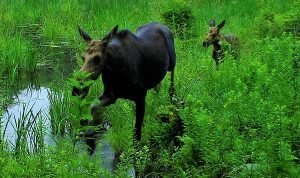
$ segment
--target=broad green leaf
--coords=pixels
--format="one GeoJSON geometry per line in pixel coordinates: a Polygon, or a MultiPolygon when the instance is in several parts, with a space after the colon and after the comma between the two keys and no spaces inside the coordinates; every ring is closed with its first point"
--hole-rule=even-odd
{"type": "Polygon", "coordinates": [[[90,80],[85,82],[84,82],[82,86],[82,88],[84,88],[88,86],[89,86],[94,83],[94,80],[90,80]]]}
{"type": "Polygon", "coordinates": [[[93,120],[93,116],[90,114],[86,114],[82,116],[83,119],[92,120],[93,120]]]}
{"type": "Polygon", "coordinates": [[[74,87],[80,88],[80,82],[79,81],[72,78],[69,78],[68,80],[70,85],[74,87]]]}

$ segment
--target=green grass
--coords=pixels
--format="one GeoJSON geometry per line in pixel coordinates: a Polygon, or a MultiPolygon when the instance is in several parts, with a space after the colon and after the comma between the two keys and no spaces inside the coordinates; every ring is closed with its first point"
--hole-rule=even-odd
{"type": "MultiPolygon", "coordinates": [[[[265,1],[261,0],[245,1],[217,1],[176,0],[176,3],[187,3],[196,17],[191,30],[194,35],[187,40],[175,39],[177,62],[175,76],[176,92],[180,98],[185,94],[185,108],[179,108],[178,113],[170,110],[169,115],[180,115],[184,124],[184,133],[180,138],[182,146],[174,148],[173,144],[166,142],[167,135],[166,130],[173,127],[158,120],[158,115],[167,112],[169,103],[168,96],[169,76],[162,82],[159,93],[148,91],[144,126],[142,132],[141,151],[137,154],[133,151],[132,140],[134,121],[134,103],[119,99],[116,104],[103,110],[104,117],[112,123],[112,127],[107,136],[115,151],[122,152],[120,164],[116,173],[116,177],[124,177],[132,162],[134,156],[138,157],[139,168],[143,176],[185,177],[298,177],[300,168],[300,118],[299,103],[300,73],[299,54],[300,44],[299,37],[289,33],[288,27],[291,21],[299,26],[299,0],[287,0],[265,1]],[[214,70],[214,62],[211,57],[211,48],[206,49],[201,46],[208,29],[208,21],[213,18],[219,21],[227,19],[223,32],[237,34],[241,42],[241,56],[239,61],[235,61],[228,55],[218,71],[214,70]],[[244,165],[255,165],[254,172],[240,167],[244,165]],[[193,81],[200,76],[199,80],[193,81]]],[[[161,14],[172,7],[174,1],[153,1],[137,0],[121,1],[113,0],[89,1],[85,0],[51,1],[11,1],[5,0],[0,2],[0,73],[2,77],[0,81],[0,98],[8,98],[8,89],[15,85],[16,79],[22,70],[29,72],[52,64],[51,60],[66,60],[70,58],[76,58],[81,66],[80,54],[84,51],[85,45],[77,31],[78,24],[95,38],[100,38],[117,24],[122,28],[127,28],[133,31],[139,26],[150,21],[164,22],[161,14]],[[67,48],[70,55],[51,55],[60,52],[67,48]],[[32,23],[38,25],[31,27],[32,23]]],[[[0,177],[87,177],[112,176],[99,167],[101,161],[101,157],[89,157],[77,144],[74,148],[74,140],[60,137],[57,145],[34,154],[23,153],[15,157],[13,152],[9,151],[6,144],[0,141],[0,177]]],[[[70,108],[72,104],[70,97],[71,87],[58,76],[51,86],[54,91],[60,94],[51,97],[53,128],[61,134],[60,126],[71,117],[70,108]]],[[[100,95],[103,87],[100,80],[92,85],[88,99],[92,100],[100,95]]],[[[6,102],[1,102],[1,113],[6,102]]]]}

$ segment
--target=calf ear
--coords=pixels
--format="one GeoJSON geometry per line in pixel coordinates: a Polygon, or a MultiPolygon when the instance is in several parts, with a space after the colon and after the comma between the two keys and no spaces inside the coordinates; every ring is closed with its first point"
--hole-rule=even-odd
{"type": "Polygon", "coordinates": [[[110,35],[111,33],[110,40],[112,40],[112,38],[113,38],[117,35],[118,29],[118,25],[117,25],[112,29],[110,35]]]}
{"type": "Polygon", "coordinates": [[[81,36],[86,42],[90,42],[92,39],[85,31],[78,26],[78,29],[81,36]]]}
{"type": "Polygon", "coordinates": [[[211,19],[209,23],[210,28],[211,27],[214,27],[215,25],[215,19],[211,19]]]}
{"type": "Polygon", "coordinates": [[[223,27],[225,24],[225,20],[224,20],[216,27],[219,29],[223,28],[223,27]]]}

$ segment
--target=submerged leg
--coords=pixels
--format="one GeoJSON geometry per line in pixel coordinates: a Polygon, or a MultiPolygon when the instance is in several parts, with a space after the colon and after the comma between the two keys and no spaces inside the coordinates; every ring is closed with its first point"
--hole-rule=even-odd
{"type": "Polygon", "coordinates": [[[95,152],[96,148],[96,137],[93,135],[89,136],[85,139],[85,141],[88,147],[88,149],[87,149],[89,153],[89,155],[91,155],[95,152]]]}
{"type": "MultiPolygon", "coordinates": [[[[100,125],[99,119],[97,119],[97,112],[98,108],[107,106],[111,104],[115,103],[116,99],[113,96],[106,92],[104,92],[99,98],[101,102],[100,103],[100,104],[91,105],[91,113],[93,117],[93,120],[91,121],[87,120],[83,120],[80,122],[82,126],[95,126],[100,125]]],[[[96,148],[96,132],[94,128],[87,129],[89,130],[84,131],[83,135],[85,139],[85,141],[88,146],[88,151],[91,156],[94,152],[96,148]]]]}

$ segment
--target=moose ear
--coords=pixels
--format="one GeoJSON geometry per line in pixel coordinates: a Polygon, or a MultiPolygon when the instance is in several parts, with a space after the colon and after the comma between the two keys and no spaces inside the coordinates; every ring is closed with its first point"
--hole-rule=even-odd
{"type": "Polygon", "coordinates": [[[214,27],[215,25],[215,19],[211,19],[213,20],[210,20],[209,25],[210,27],[214,27]]]}
{"type": "Polygon", "coordinates": [[[111,30],[112,31],[105,35],[105,36],[101,41],[104,43],[102,44],[107,44],[117,35],[118,29],[118,25],[117,25],[111,30]]]}
{"type": "Polygon", "coordinates": [[[90,42],[92,39],[85,31],[78,26],[78,29],[81,36],[86,42],[90,42]]]}
{"type": "Polygon", "coordinates": [[[223,28],[225,24],[225,20],[224,20],[216,27],[219,29],[223,28]]]}
{"type": "Polygon", "coordinates": [[[118,25],[117,25],[111,30],[110,35],[111,33],[110,40],[116,36],[118,31],[118,25]]]}

